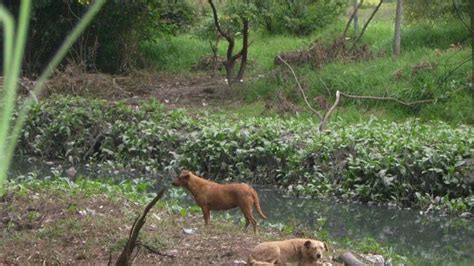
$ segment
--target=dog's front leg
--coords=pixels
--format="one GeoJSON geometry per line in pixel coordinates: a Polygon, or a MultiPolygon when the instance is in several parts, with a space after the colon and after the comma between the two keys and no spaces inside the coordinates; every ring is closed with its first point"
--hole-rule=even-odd
{"type": "Polygon", "coordinates": [[[210,217],[210,211],[208,207],[206,206],[204,206],[200,207],[202,208],[203,216],[205,223],[205,225],[209,225],[210,217]]]}

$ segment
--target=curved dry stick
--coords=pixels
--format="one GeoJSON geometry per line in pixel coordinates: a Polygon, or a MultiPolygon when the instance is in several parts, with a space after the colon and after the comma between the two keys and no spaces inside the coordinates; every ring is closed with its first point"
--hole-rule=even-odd
{"type": "Polygon", "coordinates": [[[330,117],[330,116],[335,109],[339,103],[340,99],[340,95],[342,95],[349,98],[358,99],[384,100],[388,100],[397,102],[398,103],[406,106],[410,106],[418,104],[433,102],[436,100],[434,99],[420,100],[418,101],[408,102],[392,97],[367,96],[350,95],[350,94],[345,93],[339,91],[339,89],[336,93],[336,98],[335,102],[332,106],[326,113],[320,123],[319,128],[319,130],[321,133],[324,129],[330,117]]]}
{"type": "Polygon", "coordinates": [[[282,61],[291,71],[294,77],[300,91],[308,108],[319,117],[320,120],[323,119],[322,115],[310,105],[305,93],[294,71],[292,67],[279,55],[278,54],[278,59],[282,61]]]}
{"type": "Polygon", "coordinates": [[[318,128],[321,133],[324,129],[328,120],[329,120],[330,116],[332,113],[336,108],[339,103],[340,99],[341,92],[339,91],[340,90],[336,91],[336,99],[334,103],[331,107],[325,114],[323,119],[321,120],[318,128]]]}

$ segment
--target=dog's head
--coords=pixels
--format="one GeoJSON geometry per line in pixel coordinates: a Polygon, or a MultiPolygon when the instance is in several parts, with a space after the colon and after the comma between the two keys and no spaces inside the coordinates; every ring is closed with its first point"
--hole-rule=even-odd
{"type": "Polygon", "coordinates": [[[321,241],[313,240],[308,240],[304,243],[304,247],[303,252],[306,257],[311,260],[317,261],[322,259],[323,257],[323,253],[328,250],[327,244],[321,241]]]}
{"type": "Polygon", "coordinates": [[[189,181],[190,177],[192,174],[193,173],[187,170],[183,170],[180,174],[172,183],[173,187],[174,186],[182,187],[187,185],[189,181]]]}

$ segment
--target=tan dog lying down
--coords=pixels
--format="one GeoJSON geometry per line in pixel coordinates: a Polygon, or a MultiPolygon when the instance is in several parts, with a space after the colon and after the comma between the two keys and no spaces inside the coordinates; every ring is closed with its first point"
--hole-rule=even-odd
{"type": "Polygon", "coordinates": [[[251,252],[249,259],[249,265],[269,265],[273,264],[284,265],[296,263],[298,265],[322,265],[323,253],[328,250],[327,245],[323,242],[317,240],[307,239],[290,239],[290,240],[266,242],[257,245],[251,252]]]}
{"type": "Polygon", "coordinates": [[[172,184],[175,186],[183,187],[190,191],[194,198],[197,204],[201,207],[206,225],[209,224],[211,210],[226,210],[238,207],[240,208],[246,220],[245,231],[252,222],[254,232],[256,232],[256,222],[252,212],[254,207],[260,216],[265,219],[266,218],[261,209],[259,203],[259,198],[256,191],[248,185],[243,183],[224,184],[220,184],[204,179],[193,174],[192,172],[184,170],[172,184]]]}

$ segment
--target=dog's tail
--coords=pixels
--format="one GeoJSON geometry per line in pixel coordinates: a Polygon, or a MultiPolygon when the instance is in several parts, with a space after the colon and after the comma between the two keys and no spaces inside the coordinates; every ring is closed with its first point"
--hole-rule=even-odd
{"type": "Polygon", "coordinates": [[[252,189],[252,194],[254,201],[254,206],[259,215],[264,219],[268,219],[267,218],[263,212],[260,206],[259,199],[257,192],[256,193],[255,189],[252,189]]]}

